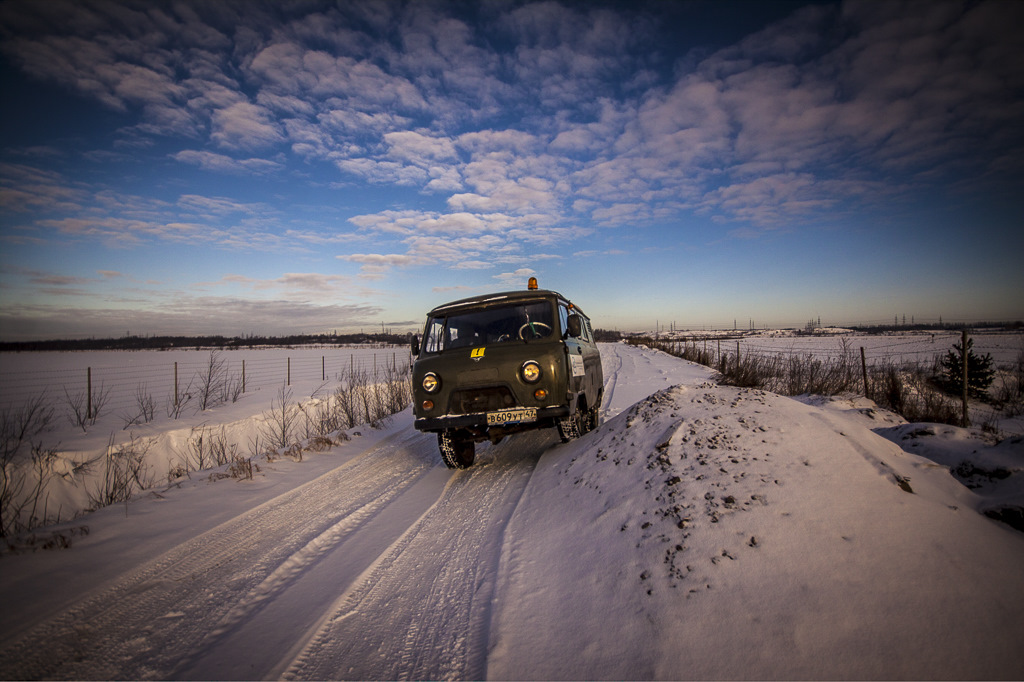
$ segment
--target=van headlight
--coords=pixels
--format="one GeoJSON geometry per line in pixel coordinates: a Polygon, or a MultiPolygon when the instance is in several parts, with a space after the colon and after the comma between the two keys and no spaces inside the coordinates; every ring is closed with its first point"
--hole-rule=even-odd
{"type": "Polygon", "coordinates": [[[422,381],[422,386],[425,391],[429,393],[434,393],[439,390],[441,383],[439,377],[432,372],[425,375],[422,381]]]}
{"type": "Polygon", "coordinates": [[[528,383],[535,383],[541,379],[542,373],[540,365],[535,361],[530,360],[523,364],[520,371],[523,380],[528,383]]]}

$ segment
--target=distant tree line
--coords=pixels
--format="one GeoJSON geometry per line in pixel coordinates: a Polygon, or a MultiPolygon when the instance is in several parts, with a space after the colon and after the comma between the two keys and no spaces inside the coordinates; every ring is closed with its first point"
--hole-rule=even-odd
{"type": "Polygon", "coordinates": [[[621,332],[612,330],[596,329],[594,331],[595,342],[615,342],[620,341],[623,337],[621,332]]]}
{"type": "Polygon", "coordinates": [[[278,337],[252,335],[243,337],[207,336],[126,336],[122,338],[49,340],[17,342],[0,342],[0,351],[14,352],[21,351],[49,351],[185,349],[218,349],[225,350],[260,347],[284,347],[306,345],[339,345],[380,344],[401,345],[409,343],[410,334],[380,333],[294,335],[278,337]]]}
{"type": "Polygon", "coordinates": [[[915,331],[944,331],[970,329],[1002,329],[1008,331],[1018,331],[1024,328],[1024,321],[1000,322],[983,322],[965,323],[946,322],[932,323],[890,324],[872,325],[853,325],[846,328],[865,333],[876,333],[915,331]]]}

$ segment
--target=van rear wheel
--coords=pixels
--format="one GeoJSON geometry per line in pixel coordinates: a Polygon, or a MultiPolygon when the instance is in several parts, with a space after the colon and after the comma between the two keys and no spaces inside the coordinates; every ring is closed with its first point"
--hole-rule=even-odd
{"type": "Polygon", "coordinates": [[[475,460],[475,445],[473,440],[458,437],[451,431],[443,431],[438,433],[438,447],[443,461],[448,468],[455,469],[465,469],[471,467],[475,460]]]}

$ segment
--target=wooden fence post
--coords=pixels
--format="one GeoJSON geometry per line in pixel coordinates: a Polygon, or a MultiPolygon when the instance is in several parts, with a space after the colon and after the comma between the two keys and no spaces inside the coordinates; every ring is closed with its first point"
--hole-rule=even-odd
{"type": "Polygon", "coordinates": [[[179,402],[179,392],[178,369],[178,364],[175,360],[174,365],[174,406],[178,408],[179,402]]]}
{"type": "Polygon", "coordinates": [[[862,372],[864,384],[865,397],[870,398],[870,393],[866,363],[865,351],[864,346],[860,347],[860,351],[862,367],[862,372]]]}
{"type": "Polygon", "coordinates": [[[87,367],[87,407],[86,418],[91,420],[92,416],[92,386],[91,367],[87,367]]]}
{"type": "Polygon", "coordinates": [[[287,360],[287,376],[286,378],[287,386],[290,386],[290,357],[288,357],[287,360]]]}
{"type": "Polygon", "coordinates": [[[246,390],[246,378],[245,359],[242,359],[242,369],[241,388],[243,394],[246,390]]]}

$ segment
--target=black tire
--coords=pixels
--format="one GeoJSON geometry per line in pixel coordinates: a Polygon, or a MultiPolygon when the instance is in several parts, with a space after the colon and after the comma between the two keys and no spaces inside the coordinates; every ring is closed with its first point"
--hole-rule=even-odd
{"type": "Polygon", "coordinates": [[[567,443],[579,437],[583,434],[583,413],[578,411],[568,417],[562,418],[557,421],[557,426],[562,443],[567,443]]]}
{"type": "Polygon", "coordinates": [[[449,431],[438,432],[438,447],[443,461],[449,469],[465,469],[471,467],[475,460],[475,445],[473,441],[456,437],[449,431]]]}

